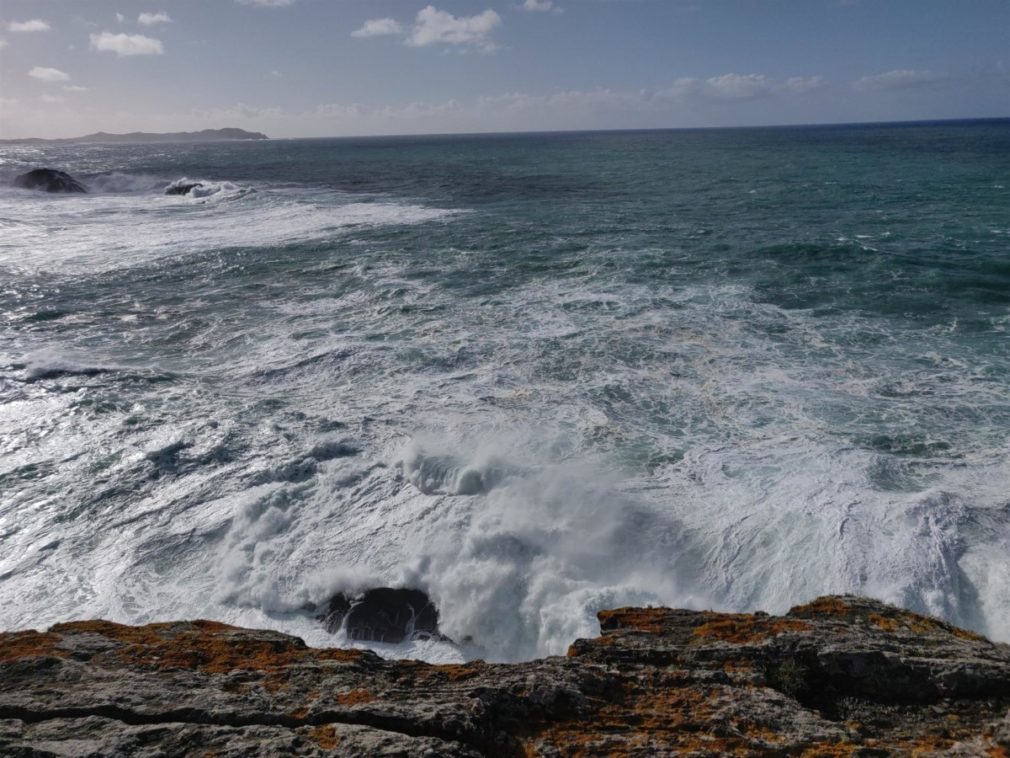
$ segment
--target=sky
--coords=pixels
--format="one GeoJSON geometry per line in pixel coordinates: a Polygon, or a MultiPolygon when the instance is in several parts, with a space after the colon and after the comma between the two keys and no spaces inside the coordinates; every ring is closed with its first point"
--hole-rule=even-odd
{"type": "Polygon", "coordinates": [[[281,137],[763,125],[1010,116],[1010,0],[432,0],[222,0],[1,0],[0,5],[0,138],[79,136],[90,132],[175,131],[234,126],[281,137]]]}

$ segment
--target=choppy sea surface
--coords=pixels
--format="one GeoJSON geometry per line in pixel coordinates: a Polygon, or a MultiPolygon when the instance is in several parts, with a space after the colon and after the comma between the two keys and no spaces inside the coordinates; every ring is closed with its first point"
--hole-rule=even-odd
{"type": "Polygon", "coordinates": [[[472,655],[507,661],[563,652],[573,638],[597,634],[595,611],[629,603],[775,612],[829,591],[866,593],[1010,641],[1010,122],[663,132],[320,140],[149,146],[0,145],[0,543],[0,628],[40,628],[61,620],[98,616],[125,622],[200,617],[297,633],[312,644],[339,645],[305,609],[336,591],[390,585],[422,588],[437,602],[443,631],[469,648],[416,640],[383,653],[446,660],[472,655]],[[64,169],[92,188],[89,195],[59,196],[7,188],[13,175],[41,165],[64,169]],[[165,186],[184,177],[205,183],[195,196],[165,196],[165,186]]]}

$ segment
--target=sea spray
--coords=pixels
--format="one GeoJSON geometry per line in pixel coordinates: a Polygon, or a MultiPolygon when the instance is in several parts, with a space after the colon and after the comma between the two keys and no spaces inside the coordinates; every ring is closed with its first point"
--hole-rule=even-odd
{"type": "Polygon", "coordinates": [[[563,651],[575,636],[596,634],[595,610],[629,602],[776,612],[825,592],[867,592],[1010,640],[1006,429],[1010,427],[1005,183],[992,178],[1010,172],[1006,124],[930,126],[346,141],[300,141],[208,146],[4,146],[0,183],[39,164],[61,167],[97,187],[89,196],[59,197],[0,187],[0,308],[7,322],[0,336],[0,628],[27,628],[85,616],[128,622],[200,617],[296,633],[314,644],[358,644],[325,631],[308,607],[364,582],[424,590],[436,601],[454,645],[383,648],[383,654],[512,659],[563,651]],[[223,188],[207,197],[165,196],[164,187],[183,177],[198,177],[223,188]]]}

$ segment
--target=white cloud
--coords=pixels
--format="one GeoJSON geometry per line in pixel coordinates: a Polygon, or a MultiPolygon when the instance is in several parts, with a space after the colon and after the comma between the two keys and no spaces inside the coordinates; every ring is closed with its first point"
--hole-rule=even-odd
{"type": "Polygon", "coordinates": [[[41,67],[36,66],[29,71],[29,76],[38,80],[48,82],[56,82],[69,81],[71,77],[66,73],[55,68],[41,67]]]}
{"type": "Polygon", "coordinates": [[[764,75],[757,74],[741,75],[733,73],[729,73],[724,75],[710,78],[706,80],[708,94],[721,99],[736,100],[755,98],[767,94],[770,90],[773,83],[764,75]]]}
{"type": "Polygon", "coordinates": [[[449,128],[457,130],[552,128],[579,128],[589,124],[595,127],[623,127],[629,125],[629,115],[639,123],[668,125],[674,117],[687,118],[699,113],[708,114],[698,118],[700,126],[715,113],[726,109],[710,110],[718,102],[732,103],[736,108],[747,108],[759,96],[794,98],[799,94],[786,85],[789,80],[779,80],[757,74],[747,75],[727,74],[706,79],[683,77],[662,88],[565,90],[546,94],[516,92],[480,97],[472,101],[414,102],[396,106],[371,106],[359,103],[318,105],[314,115],[328,120],[332,129],[349,133],[374,131],[381,133],[404,133],[405,129],[419,128],[435,132],[449,128]]]}
{"type": "Polygon", "coordinates": [[[160,40],[140,35],[131,35],[123,33],[115,34],[104,30],[101,34],[90,34],[91,47],[98,51],[112,52],[121,57],[141,55],[161,55],[164,51],[160,40]]]}
{"type": "Polygon", "coordinates": [[[22,22],[11,21],[8,27],[10,32],[35,32],[48,31],[51,27],[46,21],[39,19],[35,19],[22,22]]]}
{"type": "Polygon", "coordinates": [[[116,18],[118,23],[122,23],[126,20],[124,14],[117,12],[115,15],[116,18]]]}
{"type": "Polygon", "coordinates": [[[78,93],[90,91],[88,87],[77,85],[67,85],[62,88],[68,92],[73,92],[78,93]]]}
{"type": "Polygon", "coordinates": [[[415,23],[407,40],[408,45],[419,47],[433,45],[473,46],[489,52],[495,47],[489,36],[493,29],[501,24],[501,17],[493,10],[489,9],[479,14],[469,17],[457,17],[447,12],[438,10],[433,5],[429,5],[418,12],[415,23]]]}
{"type": "Polygon", "coordinates": [[[823,76],[802,77],[796,76],[788,79],[783,83],[783,88],[791,92],[798,94],[803,94],[823,88],[827,83],[823,76]]]}
{"type": "Polygon", "coordinates": [[[403,34],[404,30],[401,24],[392,18],[379,18],[366,20],[362,27],[352,32],[351,36],[358,38],[366,38],[378,36],[397,35],[403,34]]]}
{"type": "Polygon", "coordinates": [[[46,103],[52,104],[61,103],[65,101],[64,97],[56,95],[43,94],[41,97],[41,100],[46,103]]]}
{"type": "Polygon", "coordinates": [[[936,83],[941,77],[931,72],[920,70],[896,69],[876,75],[863,77],[854,83],[855,88],[862,90],[887,90],[913,88],[936,83]]]}
{"type": "Polygon", "coordinates": [[[279,108],[250,106],[243,103],[238,103],[230,107],[213,109],[194,109],[191,113],[203,121],[219,123],[231,123],[240,122],[267,117],[274,117],[281,116],[282,112],[279,108]]]}
{"type": "Polygon", "coordinates": [[[36,95],[23,97],[17,107],[5,107],[2,136],[34,135],[54,137],[105,129],[113,122],[119,131],[178,131],[223,126],[241,126],[277,136],[330,136],[364,134],[406,134],[497,131],[725,126],[764,122],[781,115],[784,122],[811,121],[803,95],[787,87],[788,77],[766,77],[769,89],[765,98],[727,99],[716,97],[706,77],[671,79],[662,87],[549,90],[537,92],[505,92],[482,97],[405,102],[376,105],[340,101],[311,107],[307,110],[267,107],[267,102],[253,105],[227,104],[215,109],[154,113],[146,111],[97,111],[84,106],[86,98],[64,90],[64,82],[44,91],[67,97],[63,105],[45,105],[36,95]],[[65,110],[74,117],[73,126],[54,123],[53,112],[65,110]]]}
{"type": "Polygon", "coordinates": [[[5,48],[8,44],[6,40],[2,39],[0,39],[0,49],[1,49],[5,48]]]}
{"type": "Polygon", "coordinates": [[[296,0],[235,0],[240,4],[261,7],[282,7],[292,5],[296,0]]]}
{"type": "Polygon", "coordinates": [[[145,26],[152,26],[161,23],[170,23],[173,21],[165,11],[160,11],[155,13],[145,12],[140,13],[138,17],[138,23],[145,26]]]}
{"type": "Polygon", "coordinates": [[[542,12],[559,11],[560,9],[555,7],[553,0],[526,0],[521,7],[522,10],[534,12],[542,12]]]}

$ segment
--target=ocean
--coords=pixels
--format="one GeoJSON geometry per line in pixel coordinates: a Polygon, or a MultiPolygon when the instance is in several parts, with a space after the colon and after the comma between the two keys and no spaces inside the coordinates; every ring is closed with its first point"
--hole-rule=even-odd
{"type": "Polygon", "coordinates": [[[442,631],[461,645],[431,639],[378,647],[383,655],[440,660],[519,660],[563,652],[576,637],[597,635],[596,610],[629,604],[776,612],[824,593],[865,593],[1010,642],[1010,120],[979,122],[756,129],[299,140],[144,146],[23,144],[0,148],[0,629],[43,628],[58,621],[96,617],[131,623],[197,617],[290,632],[315,645],[353,644],[322,629],[312,609],[335,592],[390,585],[423,589],[439,607],[442,631]],[[42,165],[67,171],[90,187],[88,195],[53,195],[9,188],[14,175],[42,165]],[[164,187],[184,177],[204,183],[192,196],[165,196],[164,187]]]}

